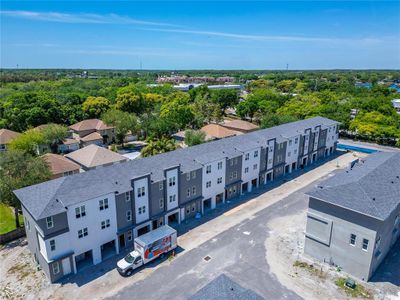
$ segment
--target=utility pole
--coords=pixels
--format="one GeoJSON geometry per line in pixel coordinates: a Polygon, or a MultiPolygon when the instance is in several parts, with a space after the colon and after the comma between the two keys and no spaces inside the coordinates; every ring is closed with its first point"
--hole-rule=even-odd
{"type": "Polygon", "coordinates": [[[286,69],[288,72],[289,65],[290,64],[286,64],[286,69]]]}

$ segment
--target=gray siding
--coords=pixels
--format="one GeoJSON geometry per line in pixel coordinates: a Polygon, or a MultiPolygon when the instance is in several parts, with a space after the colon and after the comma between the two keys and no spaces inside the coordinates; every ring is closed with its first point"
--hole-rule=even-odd
{"type": "Polygon", "coordinates": [[[151,184],[150,195],[149,199],[150,205],[150,218],[152,219],[157,216],[161,214],[165,211],[166,204],[165,199],[165,182],[163,181],[159,181],[151,184]],[[162,183],[163,187],[161,191],[160,189],[160,183],[162,183]],[[163,205],[161,208],[160,203],[162,201],[163,201],[163,205]]]}
{"type": "Polygon", "coordinates": [[[376,233],[375,230],[379,225],[379,221],[370,217],[320,201],[316,199],[310,198],[306,230],[305,253],[315,257],[322,261],[336,265],[340,267],[345,271],[363,280],[368,280],[370,276],[370,269],[376,233]],[[368,251],[363,251],[362,245],[364,238],[369,240],[368,251]],[[350,234],[356,234],[356,245],[350,245],[350,234]],[[331,228],[329,229],[329,222],[332,222],[331,228]]]}
{"type": "Polygon", "coordinates": [[[187,174],[189,173],[184,173],[180,174],[179,197],[179,204],[180,206],[191,201],[200,197],[201,197],[202,193],[202,169],[198,169],[194,171],[192,171],[196,174],[194,179],[191,171],[190,173],[190,180],[187,180],[187,174]],[[192,191],[194,186],[197,192],[193,195],[192,191]],[[190,192],[189,198],[187,192],[189,188],[190,192]]]}
{"type": "Polygon", "coordinates": [[[46,218],[38,220],[37,224],[41,231],[45,239],[49,236],[52,236],[68,231],[68,221],[66,212],[58,214],[52,216],[53,220],[53,227],[48,229],[47,227],[46,218]]]}
{"type": "Polygon", "coordinates": [[[241,180],[242,170],[242,156],[238,156],[238,157],[227,159],[226,164],[225,184],[226,186],[238,181],[241,180]],[[237,177],[235,178],[234,179],[233,175],[236,170],[237,174],[237,177]],[[230,164],[233,162],[233,165],[230,164]]]}
{"type": "Polygon", "coordinates": [[[321,130],[320,133],[318,144],[318,149],[325,147],[326,147],[326,145],[327,133],[328,129],[323,129],[325,130],[321,130]]]}
{"type": "Polygon", "coordinates": [[[278,143],[275,143],[275,145],[274,150],[275,148],[274,155],[274,167],[278,166],[283,164],[284,166],[285,162],[286,155],[287,141],[283,142],[283,146],[282,148],[278,150],[278,143]],[[278,162],[278,158],[282,158],[280,162],[278,162]]]}
{"type": "Polygon", "coordinates": [[[228,187],[227,189],[226,196],[226,200],[228,200],[232,198],[238,197],[240,195],[241,187],[241,182],[240,182],[233,184],[228,187]]]}
{"type": "Polygon", "coordinates": [[[266,165],[267,159],[267,149],[264,147],[261,148],[260,159],[260,172],[265,171],[266,169],[267,163],[266,165]]]}
{"type": "Polygon", "coordinates": [[[135,216],[133,208],[133,193],[131,190],[130,195],[130,201],[126,201],[125,194],[120,194],[115,196],[116,202],[116,208],[117,226],[118,230],[121,230],[130,226],[133,226],[135,216]],[[128,210],[132,210],[131,211],[132,216],[131,221],[127,221],[127,219],[126,214],[128,210]]]}
{"type": "Polygon", "coordinates": [[[191,218],[193,218],[196,214],[197,212],[201,212],[201,200],[196,200],[188,202],[182,205],[185,210],[185,220],[191,218]]]}

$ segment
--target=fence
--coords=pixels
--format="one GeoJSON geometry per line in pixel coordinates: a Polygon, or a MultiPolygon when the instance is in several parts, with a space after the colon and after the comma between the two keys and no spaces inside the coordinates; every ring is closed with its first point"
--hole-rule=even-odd
{"type": "Polygon", "coordinates": [[[15,240],[26,235],[25,228],[23,227],[21,227],[14,230],[4,234],[0,234],[0,244],[4,244],[15,240]]]}

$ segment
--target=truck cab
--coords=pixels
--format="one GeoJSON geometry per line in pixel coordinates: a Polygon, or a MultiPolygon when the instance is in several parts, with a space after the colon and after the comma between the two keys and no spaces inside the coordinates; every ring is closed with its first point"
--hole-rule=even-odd
{"type": "Polygon", "coordinates": [[[143,260],[142,256],[139,251],[134,250],[127,255],[117,263],[117,268],[118,272],[122,275],[130,276],[136,268],[137,268],[143,265],[143,260]]]}

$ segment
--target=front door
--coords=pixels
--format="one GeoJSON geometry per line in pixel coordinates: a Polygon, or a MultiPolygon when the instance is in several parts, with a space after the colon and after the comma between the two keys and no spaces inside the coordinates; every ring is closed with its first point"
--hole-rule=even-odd
{"type": "Polygon", "coordinates": [[[66,258],[62,260],[63,274],[66,275],[70,274],[71,273],[71,269],[70,258],[66,258]]]}
{"type": "Polygon", "coordinates": [[[119,236],[119,246],[120,248],[124,248],[125,246],[125,236],[126,235],[122,234],[119,236]]]}

